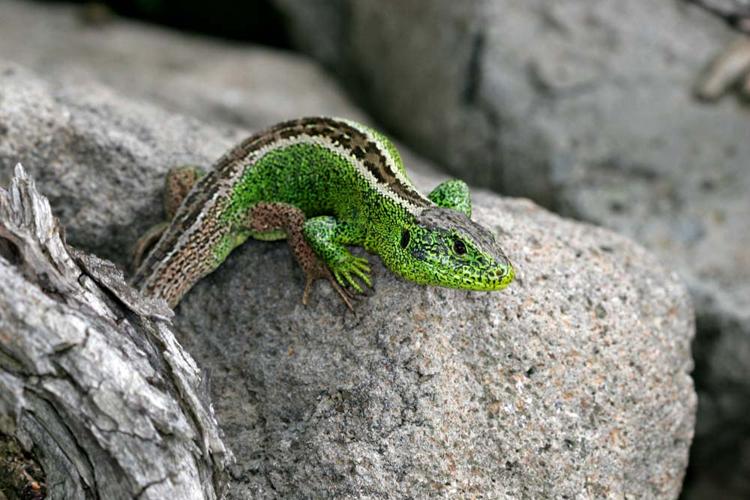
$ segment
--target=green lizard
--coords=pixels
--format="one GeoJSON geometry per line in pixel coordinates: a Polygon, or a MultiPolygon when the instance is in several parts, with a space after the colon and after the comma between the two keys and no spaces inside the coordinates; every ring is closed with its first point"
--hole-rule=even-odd
{"type": "Polygon", "coordinates": [[[326,278],[351,310],[352,289],[362,293],[364,285],[372,286],[368,259],[354,256],[346,247],[355,245],[379,256],[385,265],[396,274],[417,283],[474,290],[500,290],[513,281],[514,269],[491,233],[471,220],[471,200],[467,185],[459,180],[444,181],[426,197],[413,188],[395,146],[383,135],[363,125],[341,119],[315,117],[283,122],[247,139],[220,158],[208,174],[195,167],[174,168],[167,177],[165,207],[171,222],[154,227],[140,240],[136,250],[134,285],[147,295],[164,298],[173,308],[199,279],[216,269],[233,249],[250,237],[263,240],[287,239],[307,278],[302,300],[306,305],[311,285],[317,279],[326,278]]]}

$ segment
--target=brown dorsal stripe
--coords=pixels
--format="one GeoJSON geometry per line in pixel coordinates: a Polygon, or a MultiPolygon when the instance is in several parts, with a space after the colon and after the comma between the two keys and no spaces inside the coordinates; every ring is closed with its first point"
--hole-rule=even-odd
{"type": "Polygon", "coordinates": [[[223,156],[215,166],[215,170],[231,169],[254,151],[277,141],[303,135],[328,138],[334,143],[349,151],[362,162],[366,169],[374,176],[377,181],[390,189],[401,198],[417,206],[422,207],[431,205],[413,187],[401,181],[388,163],[383,151],[363,132],[345,122],[330,118],[312,117],[284,122],[248,138],[223,156]]]}

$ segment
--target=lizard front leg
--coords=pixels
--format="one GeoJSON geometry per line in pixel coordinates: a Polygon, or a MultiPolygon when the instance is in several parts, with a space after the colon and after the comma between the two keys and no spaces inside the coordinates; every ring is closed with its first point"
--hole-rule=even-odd
{"type": "Polygon", "coordinates": [[[465,182],[457,179],[452,179],[439,184],[427,197],[440,207],[453,209],[463,213],[468,217],[471,217],[472,208],[470,194],[468,186],[465,182]]]}
{"type": "Polygon", "coordinates": [[[346,245],[359,243],[361,238],[356,229],[351,225],[337,221],[336,217],[328,216],[318,216],[305,221],[304,230],[305,237],[315,252],[325,263],[341,286],[354,288],[358,293],[363,293],[363,287],[358,280],[368,286],[373,286],[370,276],[371,270],[368,259],[355,256],[347,249],[346,245]]]}
{"type": "Polygon", "coordinates": [[[165,178],[165,184],[163,204],[167,220],[153,226],[139,238],[134,247],[132,260],[134,270],[139,268],[144,258],[170,224],[182,202],[195,184],[206,173],[198,166],[181,166],[170,169],[165,178]]]}
{"type": "MultiPolygon", "coordinates": [[[[318,217],[307,220],[302,210],[290,204],[261,202],[253,206],[249,211],[246,227],[256,236],[266,239],[265,235],[277,235],[281,230],[285,233],[289,245],[295,258],[306,275],[306,282],[302,301],[306,306],[312,285],[317,279],[327,279],[349,309],[353,311],[353,307],[350,294],[346,290],[340,278],[340,271],[329,267],[323,255],[316,253],[314,246],[308,237],[308,227],[314,228],[318,223],[318,217]]],[[[317,236],[313,236],[313,241],[318,241],[317,236]]],[[[316,229],[312,232],[317,234],[316,229]]]]}

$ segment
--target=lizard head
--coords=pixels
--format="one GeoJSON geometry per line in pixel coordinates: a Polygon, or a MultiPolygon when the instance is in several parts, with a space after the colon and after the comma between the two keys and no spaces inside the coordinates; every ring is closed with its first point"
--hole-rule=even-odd
{"type": "Polygon", "coordinates": [[[398,247],[384,261],[388,267],[410,280],[419,283],[454,288],[485,291],[504,289],[514,278],[513,267],[491,232],[474,222],[464,213],[452,209],[437,207],[430,207],[401,227],[400,235],[395,236],[398,247]]]}

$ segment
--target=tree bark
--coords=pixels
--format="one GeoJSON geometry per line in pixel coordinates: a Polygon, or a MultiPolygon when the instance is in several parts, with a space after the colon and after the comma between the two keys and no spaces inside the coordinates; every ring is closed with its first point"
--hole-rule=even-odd
{"type": "Polygon", "coordinates": [[[227,466],[233,457],[223,442],[205,387],[205,378],[190,355],[176,341],[171,311],[164,303],[145,300],[126,284],[121,273],[113,264],[67,246],[47,199],[38,193],[32,180],[19,164],[8,192],[0,188],[0,432],[15,436],[38,459],[45,472],[51,498],[219,498],[224,487],[227,466]]]}

